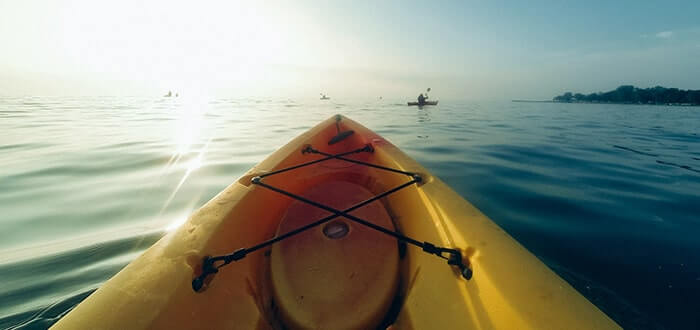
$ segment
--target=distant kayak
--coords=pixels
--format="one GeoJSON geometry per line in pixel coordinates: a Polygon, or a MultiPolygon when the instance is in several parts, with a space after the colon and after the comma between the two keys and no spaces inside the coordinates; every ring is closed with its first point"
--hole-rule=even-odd
{"type": "Polygon", "coordinates": [[[330,98],[331,97],[323,96],[325,97],[321,97],[320,100],[329,100],[330,98]]]}
{"type": "Polygon", "coordinates": [[[407,105],[410,106],[418,106],[433,105],[437,105],[438,103],[438,101],[426,101],[422,104],[421,104],[418,102],[407,102],[407,105]]]}

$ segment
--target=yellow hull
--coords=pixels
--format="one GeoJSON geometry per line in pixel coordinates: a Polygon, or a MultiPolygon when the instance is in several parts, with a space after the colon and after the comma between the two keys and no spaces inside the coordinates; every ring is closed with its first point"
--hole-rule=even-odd
{"type": "MultiPolygon", "coordinates": [[[[335,118],[330,118],[295,139],[271,155],[193,214],[185,224],[156,243],[54,325],[53,329],[253,329],[310,328],[472,329],[615,329],[620,327],[472,205],[388,141],[350,119],[342,118],[337,128],[335,118]],[[228,254],[237,249],[249,247],[329,214],[252,183],[253,177],[323,157],[300,152],[307,145],[334,154],[371,144],[373,153],[358,153],[347,158],[421,174],[421,181],[350,213],[417,240],[460,250],[474,275],[469,281],[443,260],[410,245],[403,246],[394,239],[341,217],[331,222],[345,227],[319,226],[247,256],[222,268],[208,278],[204,290],[194,292],[191,281],[201,272],[204,257],[228,254]],[[327,144],[339,131],[356,132],[334,145],[327,144]],[[345,230],[340,238],[330,238],[334,230],[345,230]]],[[[335,159],[267,177],[267,183],[341,209],[406,182],[406,176],[335,159]]]]}

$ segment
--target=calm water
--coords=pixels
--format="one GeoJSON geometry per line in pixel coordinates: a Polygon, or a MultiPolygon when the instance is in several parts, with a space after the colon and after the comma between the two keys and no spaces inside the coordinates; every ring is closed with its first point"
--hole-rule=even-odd
{"type": "Polygon", "coordinates": [[[0,98],[0,322],[0,328],[46,328],[184,218],[275,149],[332,114],[341,113],[355,119],[392,141],[467,198],[625,328],[700,328],[700,237],[700,108],[650,106],[452,102],[443,99],[440,106],[421,110],[396,101],[310,101],[235,99],[197,101],[185,99],[103,98],[0,98]]]}

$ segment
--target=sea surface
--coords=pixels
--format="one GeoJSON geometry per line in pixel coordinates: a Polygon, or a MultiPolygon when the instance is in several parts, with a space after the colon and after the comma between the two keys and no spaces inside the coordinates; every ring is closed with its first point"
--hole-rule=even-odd
{"type": "Polygon", "coordinates": [[[7,97],[0,99],[0,329],[42,329],[48,327],[168,231],[182,223],[188,215],[277,148],[314,125],[336,113],[344,114],[386,137],[469,200],[622,326],[631,329],[700,329],[700,107],[451,101],[444,98],[436,107],[407,107],[401,100],[329,100],[96,97],[91,98],[7,97]]]}

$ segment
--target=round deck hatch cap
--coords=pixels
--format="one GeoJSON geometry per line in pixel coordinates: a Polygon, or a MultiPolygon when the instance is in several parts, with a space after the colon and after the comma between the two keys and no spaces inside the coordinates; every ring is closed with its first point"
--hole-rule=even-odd
{"type": "Polygon", "coordinates": [[[323,232],[326,237],[333,239],[338,239],[344,237],[348,234],[349,230],[348,226],[345,222],[339,221],[334,221],[327,224],[323,227],[323,232]]]}

